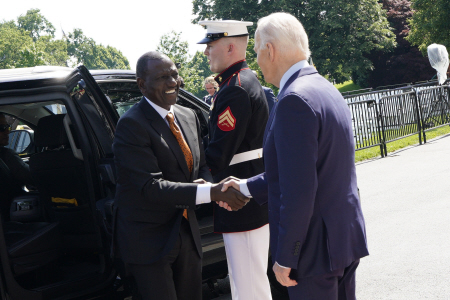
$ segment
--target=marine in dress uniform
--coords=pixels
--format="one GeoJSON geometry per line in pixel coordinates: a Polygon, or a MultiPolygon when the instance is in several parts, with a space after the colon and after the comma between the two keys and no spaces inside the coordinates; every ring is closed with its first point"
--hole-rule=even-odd
{"type": "MultiPolygon", "coordinates": [[[[262,146],[264,131],[268,118],[268,107],[262,87],[245,60],[245,50],[248,37],[247,27],[254,23],[242,21],[203,21],[198,24],[207,26],[207,36],[198,44],[208,44],[205,53],[210,61],[212,71],[220,74],[214,78],[220,87],[214,97],[209,116],[209,139],[205,154],[206,160],[216,183],[232,175],[241,178],[251,177],[264,171],[264,165],[262,157],[262,146]],[[219,53],[223,50],[230,51],[231,47],[228,43],[232,37],[244,37],[244,44],[233,48],[239,52],[226,61],[227,57],[219,53]],[[222,47],[220,51],[216,51],[218,47],[222,47]]],[[[244,208],[236,212],[230,212],[215,205],[214,216],[214,224],[215,232],[223,233],[227,255],[228,265],[233,300],[260,300],[271,299],[270,286],[267,276],[268,253],[269,245],[268,210],[267,205],[260,206],[256,201],[250,201],[244,208]]]]}

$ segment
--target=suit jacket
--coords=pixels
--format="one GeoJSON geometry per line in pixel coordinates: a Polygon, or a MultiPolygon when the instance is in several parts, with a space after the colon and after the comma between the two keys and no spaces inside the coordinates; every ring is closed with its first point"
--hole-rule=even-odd
{"type": "Polygon", "coordinates": [[[337,90],[312,67],[305,67],[291,77],[279,95],[266,127],[263,148],[265,160],[265,172],[248,180],[248,188],[254,199],[260,203],[269,202],[270,233],[272,258],[281,265],[295,269],[300,278],[308,276],[325,274],[333,270],[344,268],[357,259],[367,255],[365,224],[358,197],[354,157],[355,147],[353,137],[350,112],[345,101],[337,90]]]}
{"type": "Polygon", "coordinates": [[[194,179],[202,178],[211,183],[212,177],[205,162],[202,140],[200,136],[200,125],[194,113],[189,109],[175,105],[174,114],[193,155],[193,171],[189,172],[182,150],[167,124],[144,97],[139,103],[134,106],[121,117],[117,126],[113,148],[118,177],[116,193],[117,216],[116,233],[116,238],[121,257],[126,263],[143,264],[149,264],[164,256],[173,248],[179,233],[183,210],[188,209],[188,218],[193,236],[198,252],[201,258],[201,243],[198,225],[195,214],[197,184],[192,183],[194,179]]]}
{"type": "Polygon", "coordinates": [[[264,86],[262,86],[263,89],[265,94],[269,110],[269,114],[271,112],[275,102],[276,97],[275,96],[272,89],[264,86]]]}
{"type": "Polygon", "coordinates": [[[210,105],[212,104],[212,100],[214,96],[215,95],[210,96],[212,95],[207,95],[203,97],[203,101],[208,104],[210,105]]]}

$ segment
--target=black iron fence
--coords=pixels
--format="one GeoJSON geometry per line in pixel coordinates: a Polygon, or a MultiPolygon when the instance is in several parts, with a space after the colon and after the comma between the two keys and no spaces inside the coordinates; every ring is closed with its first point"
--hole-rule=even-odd
{"type": "MultiPolygon", "coordinates": [[[[352,115],[352,121],[356,151],[372,147],[380,146],[381,157],[387,156],[387,143],[417,134],[419,143],[426,142],[426,131],[443,126],[450,125],[450,85],[436,86],[436,82],[426,82],[412,86],[410,85],[388,90],[369,91],[364,93],[347,95],[344,96],[347,102],[352,115]]],[[[445,84],[449,84],[448,80],[445,84]]]]}

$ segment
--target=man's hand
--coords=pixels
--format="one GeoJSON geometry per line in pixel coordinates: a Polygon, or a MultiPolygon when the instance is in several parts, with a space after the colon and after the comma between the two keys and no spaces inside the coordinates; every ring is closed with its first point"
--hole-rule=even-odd
{"type": "Polygon", "coordinates": [[[285,268],[281,267],[278,263],[275,262],[274,266],[273,264],[273,270],[275,274],[277,281],[282,285],[288,287],[297,285],[297,282],[289,277],[290,271],[291,273],[291,268],[285,268]]]}
{"type": "Polygon", "coordinates": [[[230,176],[220,181],[219,184],[222,184],[226,182],[227,181],[231,180],[235,180],[239,182],[240,179],[233,176],[230,176]]]}
{"type": "Polygon", "coordinates": [[[222,192],[222,184],[216,184],[211,187],[211,200],[217,202],[217,203],[222,202],[227,204],[227,208],[230,212],[231,210],[236,211],[240,209],[245,206],[249,199],[236,190],[232,188],[228,189],[224,192],[222,192]]]}
{"type": "Polygon", "coordinates": [[[230,187],[232,187],[237,190],[240,191],[240,187],[239,185],[240,179],[239,179],[235,177],[231,176],[221,181],[221,183],[223,183],[222,191],[224,192],[230,187]]]}
{"type": "Polygon", "coordinates": [[[202,178],[200,178],[195,180],[192,182],[194,183],[204,184],[209,183],[202,178]]]}

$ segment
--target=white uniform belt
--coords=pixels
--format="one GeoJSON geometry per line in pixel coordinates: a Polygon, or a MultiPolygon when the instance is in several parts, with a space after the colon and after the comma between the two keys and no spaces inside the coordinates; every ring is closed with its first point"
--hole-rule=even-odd
{"type": "Polygon", "coordinates": [[[234,155],[229,165],[231,166],[232,165],[256,159],[262,158],[263,156],[263,149],[261,148],[259,149],[252,150],[250,151],[244,152],[234,155]]]}

